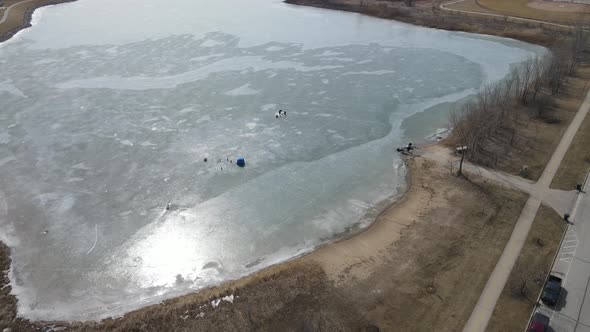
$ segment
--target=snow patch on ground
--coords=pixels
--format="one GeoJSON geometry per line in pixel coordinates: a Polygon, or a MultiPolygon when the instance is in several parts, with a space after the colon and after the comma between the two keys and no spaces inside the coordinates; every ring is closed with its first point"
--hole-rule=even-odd
{"type": "Polygon", "coordinates": [[[232,294],[216,299],[212,300],[210,303],[213,308],[215,308],[220,305],[221,301],[223,301],[228,302],[233,304],[234,300],[234,295],[232,294]]]}

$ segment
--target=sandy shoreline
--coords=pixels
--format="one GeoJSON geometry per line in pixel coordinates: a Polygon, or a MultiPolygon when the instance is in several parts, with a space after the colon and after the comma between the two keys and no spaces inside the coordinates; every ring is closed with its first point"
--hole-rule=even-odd
{"type": "Polygon", "coordinates": [[[452,176],[445,167],[419,157],[407,160],[412,172],[412,185],[401,199],[385,210],[370,227],[354,236],[328,244],[304,256],[263,269],[246,277],[140,309],[113,320],[109,319],[99,323],[76,323],[71,328],[81,331],[130,330],[150,325],[205,331],[215,328],[232,331],[245,330],[297,330],[303,322],[319,330],[363,330],[371,325],[386,330],[422,330],[426,327],[440,325],[453,314],[455,321],[443,323],[455,330],[462,326],[501,250],[497,243],[502,243],[510,234],[512,225],[521,209],[525,195],[503,190],[476,179],[470,181],[452,176]],[[456,276],[480,270],[471,284],[466,286],[456,276]],[[213,306],[212,302],[225,296],[234,296],[233,304],[222,300],[220,306],[213,306]],[[422,316],[422,321],[415,321],[406,317],[422,316]],[[441,312],[435,316],[426,314],[435,309],[441,312]],[[465,293],[472,294],[472,298],[464,299],[465,293]]]}
{"type": "MultiPolygon", "coordinates": [[[[378,326],[385,330],[404,327],[395,323],[405,315],[419,319],[421,304],[426,308],[438,305],[439,298],[447,300],[464,290],[451,282],[449,290],[435,280],[437,275],[447,273],[452,266],[442,266],[437,270],[427,270],[438,264],[456,264],[456,257],[464,250],[455,246],[456,238],[449,238],[448,246],[438,243],[422,243],[416,246],[428,246],[416,254],[408,242],[424,225],[445,229],[453,227],[453,219],[465,212],[484,223],[499,218],[490,208],[496,207],[494,198],[467,182],[450,176],[445,168],[427,161],[410,158],[406,189],[403,195],[383,208],[368,227],[345,235],[316,248],[311,252],[267,268],[240,279],[226,282],[220,285],[134,311],[119,319],[108,319],[101,325],[92,322],[72,325],[72,329],[85,331],[142,329],[147,330],[158,330],[155,321],[151,327],[149,321],[158,318],[170,326],[183,326],[190,320],[197,322],[194,330],[206,330],[210,327],[226,328],[226,330],[258,329],[263,330],[298,328],[298,320],[310,321],[312,325],[319,322],[319,329],[364,329],[370,326],[378,326]],[[400,293],[417,298],[418,303],[413,303],[405,310],[398,304],[388,302],[400,299],[400,293]],[[208,301],[230,294],[240,296],[232,304],[224,302],[215,309],[208,301]],[[474,205],[477,211],[462,205],[460,197],[467,198],[471,195],[481,200],[474,205]],[[409,283],[402,274],[409,272],[410,277],[414,276],[418,286],[409,283]],[[399,256],[399,246],[406,250],[405,257],[399,256]],[[237,325],[223,321],[225,317],[231,317],[237,325]],[[292,294],[282,287],[290,287],[299,291],[292,294]],[[435,255],[446,250],[451,257],[435,255]],[[439,218],[442,210],[450,215],[439,218]],[[284,319],[284,325],[276,325],[279,319],[284,319]],[[319,316],[312,312],[315,308],[320,311],[319,316]],[[277,291],[277,296],[270,295],[269,291],[277,291]],[[397,308],[397,313],[390,312],[391,308],[397,308]],[[302,315],[288,316],[299,311],[302,315]],[[350,300],[358,298],[358,302],[353,304],[350,300]],[[368,312],[360,312],[364,306],[368,312]],[[207,318],[199,317],[202,312],[207,318]]],[[[26,10],[19,29],[0,33],[0,41],[6,40],[22,29],[28,26],[34,9],[47,5],[72,1],[50,1],[38,1],[26,10]]],[[[467,309],[448,307],[457,310],[456,327],[461,326],[464,312],[471,311],[472,303],[468,301],[463,304],[467,309]]],[[[416,324],[432,324],[446,318],[442,315],[416,324]]],[[[32,327],[29,322],[21,321],[23,329],[32,327]]],[[[523,197],[517,196],[513,209],[519,210],[518,200],[523,197]]],[[[492,253],[489,258],[490,264],[496,261],[492,253]]],[[[469,262],[461,268],[469,270],[469,262]]],[[[480,287],[477,279],[472,287],[480,287]]],[[[3,286],[7,279],[4,275],[3,286]]]]}
{"type": "MultiPolygon", "coordinates": [[[[341,308],[342,302],[333,303],[338,309],[330,314],[336,315],[334,328],[362,327],[368,324],[383,327],[394,323],[379,314],[368,321],[358,310],[384,295],[380,293],[372,293],[376,284],[383,283],[378,290],[387,288],[389,293],[403,292],[404,288],[392,287],[390,278],[400,278],[398,284],[410,283],[412,297],[423,293],[425,288],[434,287],[433,271],[423,274],[424,270],[417,265],[419,261],[436,257],[437,264],[427,263],[428,269],[443,263],[439,246],[455,236],[451,234],[453,227],[450,223],[460,214],[473,208],[482,209],[479,216],[484,223],[497,217],[493,203],[481,189],[464,180],[452,176],[445,167],[419,157],[405,158],[409,168],[407,189],[403,196],[386,207],[367,228],[325,244],[306,254],[266,268],[242,278],[225,282],[220,285],[175,298],[128,313],[121,318],[103,320],[101,324],[95,322],[75,323],[71,326],[74,330],[91,331],[108,330],[117,326],[125,330],[130,329],[126,324],[145,320],[147,315],[156,317],[162,310],[189,311],[197,309],[193,315],[222,315],[223,311],[210,305],[210,301],[229,295],[239,296],[233,304],[222,303],[225,309],[233,306],[232,314],[242,301],[249,310],[258,311],[251,302],[268,301],[277,303],[286,308],[296,307],[300,304],[284,303],[286,296],[269,299],[268,281],[276,282],[279,289],[272,292],[291,292],[290,284],[295,277],[306,295],[321,292],[337,295],[361,293],[369,296],[367,302],[359,301],[353,305],[357,313],[347,313],[355,320],[349,320],[339,315],[348,311],[341,308]],[[430,224],[443,228],[428,236],[444,236],[445,240],[419,241],[424,235],[420,228],[430,224]],[[479,202],[472,207],[457,206],[456,198],[477,195],[479,202]],[[415,290],[417,280],[422,286],[415,290]],[[310,292],[307,287],[319,287],[310,292]],[[411,252],[418,249],[422,250],[420,254],[411,252]],[[245,295],[252,292],[257,295],[245,295]]],[[[25,326],[70,325],[63,322],[31,322],[20,320],[25,326]]],[[[198,330],[207,330],[204,319],[198,318],[198,330]]],[[[274,313],[263,322],[264,327],[276,318],[274,313]]],[[[246,325],[227,327],[231,330],[242,330],[246,325]]],[[[513,207],[516,212],[520,210],[517,198],[513,207]]],[[[471,309],[468,303],[464,311],[465,316],[471,309]]],[[[492,254],[489,264],[490,269],[495,261],[492,254]]],[[[324,305],[331,300],[324,299],[319,305],[324,305]]],[[[446,286],[442,285],[435,287],[444,291],[446,286]]],[[[14,305],[16,301],[13,296],[8,296],[14,305]]],[[[398,298],[401,294],[391,294],[392,298],[398,298]]],[[[217,326],[213,319],[211,327],[217,326]]]]}
{"type": "Polygon", "coordinates": [[[76,1],[77,0],[27,0],[23,1],[7,0],[4,5],[7,8],[13,5],[4,22],[0,26],[0,43],[9,40],[20,31],[31,26],[32,16],[35,10],[41,7],[76,1]]]}

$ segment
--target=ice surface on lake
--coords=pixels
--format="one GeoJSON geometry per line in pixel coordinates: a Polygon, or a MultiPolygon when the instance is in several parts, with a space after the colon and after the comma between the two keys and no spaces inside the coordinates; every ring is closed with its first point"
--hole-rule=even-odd
{"type": "Polygon", "coordinates": [[[482,84],[504,77],[512,65],[543,49],[515,41],[428,29],[347,13],[292,6],[273,1],[133,0],[83,0],[73,3],[46,8],[35,13],[37,24],[0,47],[0,238],[13,248],[12,282],[19,301],[19,314],[32,319],[97,319],[243,275],[294,256],[352,229],[366,227],[380,207],[403,191],[405,170],[394,149],[412,139],[421,139],[446,126],[446,111],[451,103],[473,94],[482,84]],[[246,158],[246,168],[235,167],[238,155],[246,158]],[[287,111],[288,117],[274,118],[279,109],[287,111]],[[163,209],[171,201],[170,211],[163,209]]]}

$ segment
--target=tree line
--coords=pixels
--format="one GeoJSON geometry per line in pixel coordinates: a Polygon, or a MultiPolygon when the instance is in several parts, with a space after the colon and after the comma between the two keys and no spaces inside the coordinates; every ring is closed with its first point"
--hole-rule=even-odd
{"type": "Polygon", "coordinates": [[[581,60],[588,41],[588,29],[587,20],[581,16],[571,30],[570,36],[551,48],[552,52],[541,57],[531,57],[519,65],[512,68],[509,75],[504,79],[496,83],[484,86],[472,100],[462,105],[450,113],[450,125],[454,128],[449,141],[453,144],[461,147],[460,152],[462,156],[458,171],[461,176],[463,161],[465,157],[476,162],[480,160],[485,152],[484,146],[487,141],[499,135],[513,135],[509,142],[512,146],[516,132],[513,125],[517,120],[519,105],[532,107],[537,112],[537,116],[543,118],[548,122],[556,120],[550,116],[552,105],[552,96],[558,94],[562,89],[569,75],[574,73],[581,60]]]}

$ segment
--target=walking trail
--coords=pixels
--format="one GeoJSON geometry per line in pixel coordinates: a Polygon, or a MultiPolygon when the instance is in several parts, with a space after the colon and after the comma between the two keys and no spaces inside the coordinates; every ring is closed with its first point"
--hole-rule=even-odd
{"type": "Polygon", "coordinates": [[[489,13],[473,11],[456,9],[448,8],[448,6],[465,1],[466,0],[453,0],[455,1],[446,2],[440,5],[440,8],[443,10],[455,12],[473,14],[487,16],[503,18],[507,17],[511,19],[518,20],[523,22],[540,24],[562,28],[571,28],[571,26],[562,24],[554,23],[546,21],[525,18],[513,16],[508,16],[506,15],[489,13]]]}
{"type": "MultiPolygon", "coordinates": [[[[513,230],[512,234],[487,282],[481,295],[472,313],[463,330],[465,332],[485,331],[497,302],[526,240],[533,221],[542,202],[547,204],[562,215],[572,209],[571,205],[575,198],[576,190],[565,191],[550,189],[549,187],[580,126],[590,109],[590,92],[588,92],[583,103],[568,127],[537,183],[505,173],[490,170],[467,163],[464,164],[464,169],[468,172],[477,173],[485,177],[526,192],[530,195],[513,230]]],[[[457,162],[445,148],[437,147],[425,151],[421,156],[445,163],[457,162]]]]}
{"type": "Polygon", "coordinates": [[[30,2],[36,1],[38,0],[27,0],[25,1],[19,2],[7,7],[3,14],[2,18],[0,18],[0,24],[3,24],[6,20],[8,17],[10,12],[14,7],[18,6],[23,5],[30,2]]]}

